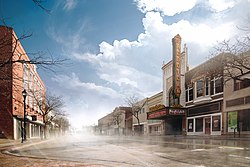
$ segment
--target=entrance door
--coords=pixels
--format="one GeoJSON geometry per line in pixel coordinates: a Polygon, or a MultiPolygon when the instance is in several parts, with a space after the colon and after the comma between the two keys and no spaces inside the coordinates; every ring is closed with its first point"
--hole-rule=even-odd
{"type": "Polygon", "coordinates": [[[210,117],[206,117],[208,118],[205,118],[205,134],[211,134],[211,121],[210,117]]]}
{"type": "Polygon", "coordinates": [[[166,119],[165,134],[168,135],[181,135],[182,133],[182,119],[181,117],[177,117],[175,118],[170,118],[166,119]]]}

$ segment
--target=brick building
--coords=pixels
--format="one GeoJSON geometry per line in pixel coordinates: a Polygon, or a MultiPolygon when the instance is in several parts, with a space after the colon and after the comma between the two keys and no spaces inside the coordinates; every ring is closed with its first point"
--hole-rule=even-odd
{"type": "Polygon", "coordinates": [[[26,122],[27,120],[26,129],[26,134],[27,138],[33,137],[40,136],[42,127],[44,126],[42,122],[42,115],[40,110],[36,103],[37,99],[40,100],[44,97],[45,93],[45,87],[43,83],[36,70],[36,65],[25,63],[30,60],[14,31],[12,28],[4,26],[0,26],[0,91],[0,137],[4,138],[13,139],[21,139],[21,127],[23,126],[24,114],[24,100],[22,95],[22,91],[26,90],[27,94],[26,103],[26,122]]]}

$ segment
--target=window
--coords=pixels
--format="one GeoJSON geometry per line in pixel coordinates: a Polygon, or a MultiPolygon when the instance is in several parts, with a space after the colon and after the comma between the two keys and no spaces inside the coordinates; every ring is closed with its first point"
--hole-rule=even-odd
{"type": "Polygon", "coordinates": [[[192,101],[193,99],[193,87],[188,87],[186,90],[186,102],[192,101]]]}
{"type": "Polygon", "coordinates": [[[223,78],[221,77],[216,78],[212,79],[211,84],[211,95],[217,94],[223,92],[223,78]]]}
{"type": "Polygon", "coordinates": [[[234,81],[234,91],[235,91],[246,88],[250,86],[250,79],[245,79],[241,81],[235,80],[234,81]]]}
{"type": "Polygon", "coordinates": [[[240,131],[250,131],[250,118],[249,120],[250,116],[250,109],[245,109],[247,110],[243,110],[239,111],[239,116],[238,121],[239,119],[239,124],[238,126],[240,131]]]}
{"type": "Polygon", "coordinates": [[[213,116],[212,119],[212,131],[220,131],[220,124],[221,124],[220,120],[220,116],[213,116]]]}
{"type": "Polygon", "coordinates": [[[195,132],[203,132],[203,118],[196,118],[195,121],[195,132]]]}
{"type": "Polygon", "coordinates": [[[210,79],[206,78],[205,83],[205,94],[206,96],[209,95],[209,80],[210,79]]]}
{"type": "Polygon", "coordinates": [[[219,78],[215,80],[215,94],[222,92],[223,92],[223,83],[222,78],[219,78]]]}
{"type": "Polygon", "coordinates": [[[193,119],[188,119],[188,132],[193,132],[193,119]]]}
{"type": "Polygon", "coordinates": [[[204,95],[203,92],[203,83],[204,85],[203,80],[199,80],[197,81],[196,82],[196,96],[197,98],[203,96],[204,95]]]}
{"type": "Polygon", "coordinates": [[[29,70],[26,64],[24,64],[23,67],[23,76],[24,90],[25,88],[27,92],[28,89],[28,78],[29,70]]]}

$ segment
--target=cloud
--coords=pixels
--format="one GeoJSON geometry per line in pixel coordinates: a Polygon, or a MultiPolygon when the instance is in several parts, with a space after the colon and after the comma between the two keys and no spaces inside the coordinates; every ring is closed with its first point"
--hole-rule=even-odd
{"type": "Polygon", "coordinates": [[[122,105],[124,97],[115,90],[109,87],[102,85],[96,85],[96,83],[89,83],[81,81],[78,76],[74,73],[68,76],[64,74],[55,76],[51,79],[59,86],[55,89],[62,90],[64,91],[57,94],[63,94],[64,100],[66,105],[65,108],[66,111],[69,115],[70,122],[73,127],[80,127],[84,125],[89,125],[97,122],[98,119],[104,116],[107,112],[111,112],[113,108],[118,105],[122,105]]]}
{"type": "Polygon", "coordinates": [[[193,15],[197,15],[204,8],[194,11],[192,10],[197,3],[201,3],[204,1],[181,1],[175,2],[155,0],[156,1],[142,0],[136,0],[138,7],[145,15],[142,21],[144,31],[137,36],[133,41],[126,39],[115,40],[111,43],[104,40],[97,45],[99,50],[92,52],[84,48],[89,45],[84,31],[87,25],[80,21],[77,30],[69,33],[60,33],[60,30],[51,29],[49,35],[62,46],[63,53],[72,59],[91,66],[91,71],[97,78],[90,78],[91,81],[80,80],[86,75],[85,67],[82,65],[82,73],[73,73],[70,75],[63,74],[54,77],[54,81],[59,83],[60,87],[64,89],[68,96],[68,101],[75,101],[68,109],[82,114],[82,117],[88,117],[93,109],[103,114],[122,104],[124,97],[135,94],[141,98],[151,96],[162,90],[162,71],[161,69],[163,61],[167,62],[172,59],[172,45],[171,40],[176,34],[180,34],[182,38],[182,44],[186,43],[189,50],[189,61],[192,66],[198,65],[209,56],[209,52],[216,43],[224,40],[231,39],[239,33],[238,25],[243,15],[247,16],[249,7],[249,2],[243,0],[239,2],[233,1],[219,1],[224,4],[223,8],[212,0],[205,4],[205,8],[210,9],[212,8],[216,10],[207,10],[211,13],[198,21],[193,20],[193,15]],[[189,16],[184,19],[178,19],[167,22],[169,19],[173,19],[175,14],[183,12],[189,16]],[[171,4],[179,4],[174,6],[171,4]]]}
{"type": "Polygon", "coordinates": [[[79,93],[86,93],[101,96],[106,96],[110,98],[115,98],[119,97],[119,94],[117,92],[110,88],[98,85],[97,85],[94,83],[88,83],[80,81],[79,77],[74,73],[73,72],[71,76],[63,75],[58,75],[53,78],[52,79],[52,80],[57,82],[58,83],[66,89],[74,91],[76,91],[79,93]],[[67,83],[67,85],[64,84],[67,83]]]}
{"type": "Polygon", "coordinates": [[[136,4],[137,2],[138,9],[142,11],[144,13],[146,13],[150,11],[156,11],[161,12],[165,15],[168,16],[172,16],[179,13],[190,10],[191,9],[194,7],[197,1],[198,0],[175,0],[174,2],[171,0],[163,0],[165,1],[159,0],[135,0],[136,4]]]}
{"type": "Polygon", "coordinates": [[[77,4],[77,0],[66,0],[66,1],[63,8],[64,10],[69,11],[75,8],[77,4]]]}
{"type": "Polygon", "coordinates": [[[209,4],[210,4],[212,8],[216,10],[216,12],[220,12],[227,9],[234,7],[236,3],[236,0],[209,0],[209,4]]]}

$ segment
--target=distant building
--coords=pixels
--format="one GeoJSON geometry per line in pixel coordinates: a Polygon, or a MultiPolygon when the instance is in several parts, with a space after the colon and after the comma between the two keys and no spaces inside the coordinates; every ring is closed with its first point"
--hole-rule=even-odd
{"type": "Polygon", "coordinates": [[[130,126],[128,123],[126,117],[131,110],[131,108],[129,107],[116,107],[113,111],[113,112],[105,116],[98,120],[98,126],[100,133],[100,134],[109,135],[123,135],[127,133],[130,133],[130,128],[132,128],[132,123],[130,126]],[[129,129],[126,129],[127,128],[129,129]]]}
{"type": "MultiPolygon", "coordinates": [[[[133,132],[136,134],[147,134],[147,112],[146,114],[147,106],[147,98],[145,98],[141,100],[136,103],[135,106],[138,106],[140,108],[140,112],[139,110],[138,113],[139,125],[138,122],[137,117],[133,116],[133,132]]],[[[135,114],[136,116],[136,113],[135,114]]]]}
{"type": "MultiPolygon", "coordinates": [[[[165,133],[165,124],[164,120],[158,119],[153,119],[147,118],[148,130],[148,135],[164,135],[165,133]]],[[[163,102],[163,93],[162,91],[148,98],[147,103],[147,113],[150,112],[157,110],[162,106],[163,102]]]]}
{"type": "Polygon", "coordinates": [[[17,139],[21,138],[21,127],[23,126],[24,114],[24,106],[22,92],[25,89],[28,95],[26,99],[26,116],[27,114],[26,134],[27,138],[32,137],[39,136],[44,125],[42,121],[42,117],[41,112],[36,104],[35,99],[43,99],[45,92],[45,87],[43,83],[36,70],[36,66],[31,64],[26,63],[23,61],[29,61],[29,57],[23,48],[15,33],[13,29],[5,26],[0,26],[0,90],[0,137],[4,138],[13,139],[17,139]]]}

